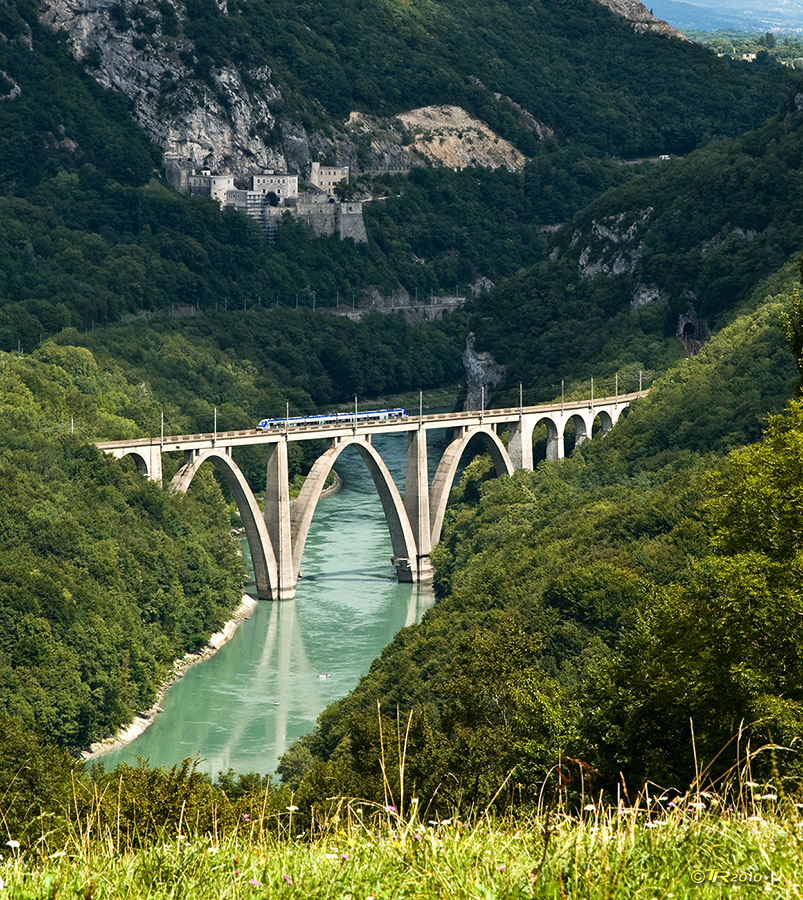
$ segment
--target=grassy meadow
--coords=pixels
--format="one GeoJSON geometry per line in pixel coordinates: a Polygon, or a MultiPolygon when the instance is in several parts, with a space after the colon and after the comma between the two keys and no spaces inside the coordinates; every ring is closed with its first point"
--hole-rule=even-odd
{"type": "Polygon", "coordinates": [[[622,798],[614,807],[588,802],[576,816],[542,797],[540,811],[520,818],[497,818],[486,811],[471,821],[429,819],[413,798],[402,817],[391,803],[384,807],[355,801],[334,803],[325,816],[303,816],[292,804],[279,814],[243,813],[237,826],[201,834],[186,820],[143,844],[120,827],[98,827],[92,816],[68,822],[67,837],[57,850],[44,833],[41,841],[24,847],[11,837],[0,861],[0,897],[21,898],[200,898],[347,898],[369,900],[400,898],[687,898],[731,897],[747,891],[749,896],[803,897],[798,879],[803,869],[803,830],[799,805],[779,796],[770,785],[746,784],[738,794],[718,796],[702,791],[672,798],[659,790],[645,789],[632,803],[622,798]]]}

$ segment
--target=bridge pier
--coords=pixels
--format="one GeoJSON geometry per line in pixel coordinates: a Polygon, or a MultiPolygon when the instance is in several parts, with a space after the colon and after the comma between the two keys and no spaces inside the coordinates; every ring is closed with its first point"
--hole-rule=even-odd
{"type": "Polygon", "coordinates": [[[510,427],[508,443],[508,452],[512,463],[515,469],[525,469],[532,470],[534,466],[532,443],[532,432],[535,424],[529,420],[533,417],[521,416],[516,424],[510,427]]]}
{"type": "Polygon", "coordinates": [[[404,498],[404,505],[413,533],[417,553],[415,578],[409,577],[407,571],[394,560],[400,582],[430,580],[434,574],[430,559],[431,543],[428,464],[426,430],[420,426],[417,431],[410,432],[407,453],[404,498]]]}
{"type": "Polygon", "coordinates": [[[264,514],[264,518],[270,540],[276,556],[278,579],[276,594],[273,599],[282,600],[295,598],[296,588],[296,573],[294,569],[291,536],[291,523],[288,460],[288,441],[286,435],[279,440],[268,445],[268,454],[264,514]]]}

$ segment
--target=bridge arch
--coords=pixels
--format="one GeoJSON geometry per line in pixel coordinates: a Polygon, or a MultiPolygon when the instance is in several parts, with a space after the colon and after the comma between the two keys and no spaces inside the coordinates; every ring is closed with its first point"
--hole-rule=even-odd
{"type": "Polygon", "coordinates": [[[433,547],[439,542],[447,503],[458,465],[469,442],[476,437],[480,437],[491,456],[497,475],[513,475],[514,468],[507,450],[494,430],[487,425],[472,429],[467,429],[449,444],[442,457],[434,476],[431,489],[430,516],[431,543],[433,547]]]}
{"type": "Polygon", "coordinates": [[[604,409],[601,409],[597,411],[591,426],[593,435],[594,425],[599,421],[600,430],[599,431],[600,436],[603,436],[609,432],[613,426],[614,422],[610,412],[604,409]]]}
{"type": "Polygon", "coordinates": [[[582,412],[576,412],[566,417],[563,427],[563,436],[565,441],[566,427],[570,422],[574,424],[575,432],[575,439],[572,451],[586,441],[591,439],[591,431],[592,429],[591,422],[587,421],[587,417],[582,412]]]}
{"type": "Polygon", "coordinates": [[[547,433],[546,440],[546,451],[545,458],[548,460],[557,460],[562,457],[563,452],[562,443],[562,432],[559,428],[554,418],[545,414],[536,418],[530,431],[530,443],[532,446],[534,439],[534,433],[536,428],[541,425],[545,425],[547,433]]]}
{"type": "Polygon", "coordinates": [[[363,435],[338,440],[316,460],[307,477],[291,512],[292,559],[294,577],[298,579],[304,548],[313,516],[321,496],[326,478],[340,455],[347,447],[355,446],[366,465],[372,478],[380,498],[391,538],[394,560],[400,580],[412,580],[416,569],[417,552],[414,535],[400,494],[381,456],[363,435]]]}
{"type": "Polygon", "coordinates": [[[255,497],[242,472],[227,452],[213,449],[202,453],[184,455],[189,457],[176,473],[171,482],[171,489],[186,493],[194,477],[202,465],[208,461],[222,474],[231,490],[243,523],[252,559],[258,596],[264,599],[275,599],[278,595],[278,572],[276,558],[264,518],[255,497]]]}
{"type": "Polygon", "coordinates": [[[142,453],[135,449],[131,449],[120,454],[119,458],[122,459],[129,457],[132,459],[136,466],[138,473],[148,478],[152,477],[149,468],[148,461],[142,453]]]}

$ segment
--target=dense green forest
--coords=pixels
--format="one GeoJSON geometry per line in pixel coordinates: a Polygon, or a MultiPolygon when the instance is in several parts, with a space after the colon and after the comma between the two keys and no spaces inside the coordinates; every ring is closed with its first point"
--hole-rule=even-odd
{"type": "Polygon", "coordinates": [[[594,3],[536,7],[514,4],[481,11],[499,26],[492,30],[469,4],[402,10],[381,4],[365,9],[309,4],[278,18],[260,5],[233,6],[224,17],[215,4],[192,4],[185,25],[202,58],[210,46],[225,59],[260,61],[268,50],[281,77],[305,80],[305,96],[289,87],[286,101],[292,108],[327,107],[327,94],[343,81],[350,91],[336,90],[337,103],[358,104],[362,84],[378,92],[373,111],[409,102],[462,102],[500,131],[532,141],[509,106],[472,81],[465,67],[466,48],[477,42],[483,53],[470,54],[474,64],[500,69],[488,83],[525,103],[549,105],[543,114],[565,119],[566,133],[554,144],[529,148],[534,155],[522,173],[420,171],[409,182],[390,179],[377,190],[390,196],[368,208],[369,247],[331,239],[312,240],[300,225],[284,225],[279,242],[270,246],[254,223],[239,215],[222,214],[213,202],[179,196],[154,177],[160,154],[133,124],[129,104],[88,77],[71,56],[63,36],[40,26],[33,4],[5,4],[0,19],[0,71],[4,72],[0,121],[0,349],[29,349],[66,326],[87,329],[137,313],[189,306],[207,310],[269,305],[331,305],[373,286],[387,292],[403,284],[411,294],[460,290],[481,275],[497,280],[542,257],[547,247],[540,227],[567,220],[606,188],[626,181],[637,170],[599,159],[599,154],[691,149],[719,132],[736,135],[774,111],[792,88],[795,78],[786,70],[764,72],[724,62],[702,49],[650,35],[640,36],[594,3]],[[301,15],[317,22],[316,34],[302,42],[295,33],[301,15]],[[609,70],[612,46],[633,73],[609,70]],[[383,32],[388,21],[409,15],[410,22],[388,36],[383,32]],[[453,55],[431,52],[437,42],[454,47],[453,55]],[[522,63],[525,56],[540,60],[535,73],[522,63]],[[381,76],[377,53],[366,53],[367,46],[382,46],[381,76]],[[533,15],[540,49],[533,52],[533,15]],[[426,80],[414,77],[422,66],[430,73],[426,80]],[[678,104],[697,110],[693,121],[678,104]]]}
{"type": "MultiPolygon", "coordinates": [[[[795,392],[797,373],[781,329],[782,314],[790,309],[799,337],[801,301],[788,292],[759,303],[714,337],[699,354],[670,370],[607,438],[586,444],[569,459],[496,480],[483,457],[473,462],[453,496],[443,541],[434,552],[440,601],[419,626],[402,630],[352,694],[325,710],[315,731],[286,753],[279,770],[304,802],[341,794],[381,798],[386,778],[399,791],[399,732],[405,748],[405,791],[447,814],[450,807],[483,808],[506,783],[500,801],[536,797],[547,772],[562,760],[577,776],[577,759],[595,788],[639,787],[646,779],[682,791],[695,779],[695,758],[711,782],[744,761],[745,745],[793,747],[800,738],[803,677],[798,665],[800,599],[796,536],[801,529],[799,432],[802,409],[798,400],[771,421],[764,440],[724,457],[724,452],[757,439],[768,411],[780,411],[795,392]]],[[[796,752],[779,751],[780,757],[752,760],[756,778],[775,767],[793,791],[800,768],[796,752]]]]}
{"type": "Polygon", "coordinates": [[[761,128],[735,140],[715,141],[685,158],[652,164],[622,186],[608,191],[577,214],[557,233],[546,257],[514,274],[483,300],[475,329],[480,343],[528,386],[554,383],[555,374],[570,371],[577,378],[583,365],[590,374],[609,375],[626,359],[641,361],[646,367],[664,368],[672,356],[664,337],[675,334],[679,316],[691,308],[710,331],[721,327],[746,301],[759,279],[769,277],[798,250],[803,240],[797,208],[801,201],[800,162],[803,157],[803,112],[792,97],[783,110],[761,128]]]}
{"type": "Polygon", "coordinates": [[[498,100],[494,92],[511,98],[554,131],[559,141],[583,145],[597,154],[639,155],[644,153],[687,152],[715,134],[736,134],[760,123],[780,86],[790,83],[790,74],[779,66],[759,74],[745,65],[717,59],[700,46],[651,34],[634,36],[631,25],[590,0],[476,3],[459,0],[438,3],[347,0],[339,5],[313,0],[301,3],[269,2],[229,3],[225,15],[212,0],[187,2],[184,35],[195,43],[195,74],[213,81],[213,71],[227,65],[269,65],[284,94],[273,113],[279,118],[317,128],[345,120],[353,109],[383,115],[430,104],[451,103],[464,107],[531,156],[539,151],[537,140],[508,102],[498,100]]]}
{"type": "Polygon", "coordinates": [[[77,751],[152,705],[155,692],[176,658],[201,647],[239,601],[244,565],[229,534],[229,514],[215,480],[204,474],[189,496],[173,496],[141,477],[134,467],[106,458],[86,441],[101,434],[135,435],[139,430],[127,414],[143,405],[144,389],[127,383],[118,371],[101,369],[88,349],[45,345],[32,356],[0,355],[1,385],[0,472],[2,500],[0,507],[0,708],[52,742],[77,751]]]}

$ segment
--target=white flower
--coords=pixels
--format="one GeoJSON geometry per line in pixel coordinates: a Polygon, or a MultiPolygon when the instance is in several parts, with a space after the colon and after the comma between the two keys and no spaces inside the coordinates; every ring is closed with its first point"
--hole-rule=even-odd
{"type": "Polygon", "coordinates": [[[6,842],[7,846],[13,849],[18,849],[20,846],[20,842],[12,839],[6,842]]]}
{"type": "Polygon", "coordinates": [[[294,812],[292,811],[297,811],[299,808],[297,806],[291,805],[286,807],[287,811],[294,812]]]}
{"type": "Polygon", "coordinates": [[[584,811],[595,811],[596,808],[594,804],[586,804],[584,807],[584,811]]]}

